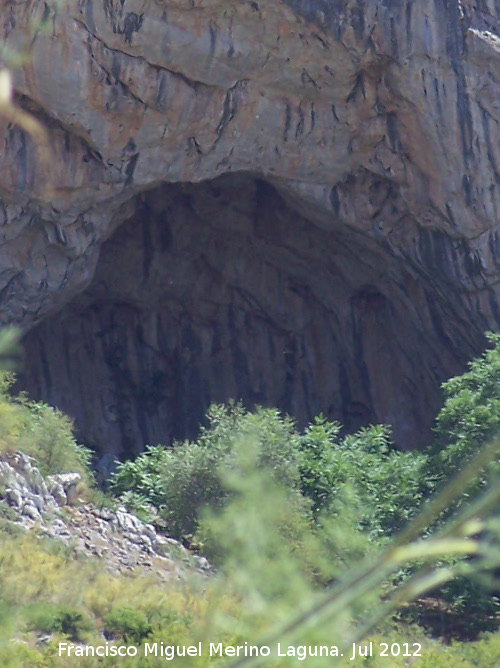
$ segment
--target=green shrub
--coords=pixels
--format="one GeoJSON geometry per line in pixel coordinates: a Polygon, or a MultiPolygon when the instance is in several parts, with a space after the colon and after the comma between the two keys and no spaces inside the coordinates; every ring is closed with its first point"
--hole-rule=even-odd
{"type": "Polygon", "coordinates": [[[92,454],[90,450],[78,444],[73,435],[73,424],[70,418],[58,410],[41,402],[25,401],[24,406],[26,410],[24,428],[19,440],[19,447],[24,453],[34,457],[40,470],[44,474],[72,472],[77,472],[88,478],[90,474],[90,467],[92,454]]]}
{"type": "Polygon", "coordinates": [[[235,445],[232,468],[221,472],[221,484],[228,490],[228,502],[223,508],[207,510],[202,516],[197,536],[203,546],[203,550],[220,569],[240,597],[244,618],[260,625],[265,623],[267,616],[292,608],[311,593],[311,585],[320,566],[321,547],[299,496],[274,479],[272,473],[260,466],[260,445],[257,440],[243,436],[235,445]],[[266,604],[270,604],[269,611],[265,609],[266,604]]]}
{"type": "MultiPolygon", "coordinates": [[[[0,664],[7,666],[63,666],[68,659],[57,657],[56,636],[64,634],[73,640],[100,644],[100,632],[134,644],[163,640],[188,645],[203,637],[234,644],[265,641],[270,630],[293,629],[291,644],[323,644],[366,636],[372,617],[383,620],[385,607],[393,592],[393,574],[406,563],[421,560],[426,548],[419,540],[402,544],[402,553],[390,545],[380,553],[381,533],[394,531],[413,511],[425,488],[411,485],[421,477],[420,468],[426,456],[392,451],[388,429],[374,426],[342,439],[338,426],[320,417],[300,435],[291,421],[277,412],[258,408],[253,414],[236,407],[213,407],[209,424],[195,443],[184,443],[174,449],[151,448],[135,462],[123,466],[130,484],[141,490],[143,504],[155,505],[168,518],[166,500],[177,504],[181,523],[185,505],[195,498],[207,467],[214,479],[206,498],[188,518],[200,541],[219,566],[218,574],[198,588],[170,581],[167,588],[159,579],[106,574],[94,561],[76,562],[69,553],[53,549],[33,536],[3,536],[0,545],[0,600],[5,602],[5,614],[0,616],[0,635],[22,640],[17,646],[0,644],[0,664]],[[24,629],[57,634],[46,646],[36,647],[33,635],[26,634],[24,629]]],[[[417,665],[496,667],[498,640],[496,635],[481,640],[470,650],[462,645],[445,648],[438,642],[427,646],[417,665]]],[[[470,593],[456,580],[442,588],[450,591],[461,617],[470,613],[470,593]]],[[[463,526],[450,534],[451,538],[478,546],[480,538],[461,533],[463,526]]],[[[401,660],[376,658],[359,664],[399,666],[401,660]]],[[[478,601],[474,621],[479,628],[489,613],[478,601]]],[[[426,573],[414,576],[415,592],[426,591],[426,573]]],[[[140,665],[163,665],[164,659],[147,658],[140,665]]],[[[402,643],[409,641],[403,629],[392,641],[402,643]]],[[[296,665],[296,657],[280,660],[279,666],[296,665]]],[[[82,666],[96,666],[100,660],[82,660],[82,666]]],[[[429,549],[431,567],[437,550],[429,549]]],[[[492,550],[491,562],[496,564],[498,551],[492,550]]],[[[317,665],[330,665],[331,659],[318,660],[317,665]]],[[[101,665],[117,665],[106,658],[101,665]]],[[[204,658],[192,665],[204,666],[204,658]]],[[[135,665],[124,658],[123,666],[135,665]]]]}
{"type": "Polygon", "coordinates": [[[95,630],[95,626],[89,616],[80,610],[68,605],[59,605],[45,602],[43,603],[38,603],[27,610],[25,614],[28,630],[50,633],[65,634],[71,641],[80,641],[85,639],[91,631],[95,630]]]}
{"type": "Polygon", "coordinates": [[[234,466],[235,444],[242,439],[256,442],[259,449],[259,468],[270,473],[274,480],[296,495],[304,509],[309,503],[316,519],[322,513],[336,514],[347,485],[352,489],[349,500],[359,508],[359,529],[369,532],[373,539],[382,539],[401,528],[420,505],[425,491],[422,469],[426,462],[426,454],[396,451],[391,444],[389,427],[376,426],[360,430],[357,434],[341,438],[339,425],[319,416],[301,435],[296,429],[293,421],[276,410],[257,408],[252,413],[235,404],[227,406],[213,405],[207,413],[208,426],[203,429],[197,441],[175,444],[172,448],[150,447],[133,462],[129,461],[120,465],[112,480],[112,489],[131,510],[137,510],[144,516],[149,509],[154,509],[164,521],[166,530],[175,538],[191,536],[196,532],[200,510],[205,507],[220,508],[227,502],[230,493],[221,486],[221,475],[234,466]]]}
{"type": "Polygon", "coordinates": [[[222,458],[220,452],[209,450],[194,443],[186,442],[176,446],[175,450],[170,450],[161,446],[149,447],[133,462],[129,461],[119,465],[111,481],[111,488],[114,493],[120,496],[120,500],[132,510],[139,510],[142,516],[146,518],[149,510],[151,520],[157,513],[162,521],[166,530],[172,537],[180,539],[192,535],[196,530],[199,508],[209,503],[217,504],[223,495],[217,474],[217,468],[222,458]]]}
{"type": "Polygon", "coordinates": [[[492,596],[474,580],[464,577],[457,577],[439,589],[431,590],[425,600],[416,602],[406,608],[403,618],[412,622],[417,622],[420,627],[432,635],[469,641],[478,638],[482,633],[495,631],[499,629],[500,607],[500,602],[497,596],[492,596]]]}
{"type": "Polygon", "coordinates": [[[31,401],[23,394],[16,397],[11,396],[10,389],[15,381],[14,374],[0,371],[0,451],[21,451],[35,460],[36,465],[44,475],[69,472],[79,472],[82,477],[82,489],[89,489],[95,484],[91,469],[91,451],[75,441],[72,421],[60,411],[44,403],[31,401]]]}
{"type": "Polygon", "coordinates": [[[423,474],[427,463],[427,455],[416,452],[403,452],[395,450],[391,442],[389,427],[381,425],[364,428],[352,435],[340,438],[340,425],[326,420],[323,416],[318,416],[306,430],[300,440],[299,456],[302,492],[313,500],[315,513],[322,511],[335,512],[332,504],[343,492],[346,486],[351,486],[350,504],[358,508],[360,529],[367,530],[374,539],[381,538],[400,530],[420,507],[427,490],[423,474]]]}
{"type": "Polygon", "coordinates": [[[139,507],[144,513],[150,504],[158,513],[170,535],[175,538],[188,538],[196,532],[200,510],[206,506],[221,507],[227,499],[227,492],[220,483],[220,471],[231,468],[233,463],[235,442],[243,435],[250,435],[258,440],[261,446],[259,466],[271,472],[275,479],[284,483],[291,489],[298,489],[300,480],[296,456],[299,440],[291,420],[282,417],[278,411],[260,408],[254,413],[247,412],[239,404],[226,406],[212,405],[207,414],[208,427],[202,429],[199,439],[195,442],[186,441],[167,448],[162,446],[148,447],[134,462],[129,461],[119,465],[111,481],[111,490],[132,508],[139,507]]]}
{"type": "MultiPolygon", "coordinates": [[[[426,476],[432,486],[436,488],[443,485],[460,471],[484,445],[500,432],[500,335],[488,333],[487,337],[491,345],[482,355],[470,362],[468,370],[463,374],[446,381],[442,386],[446,401],[436,417],[436,437],[429,454],[426,476]]],[[[499,623],[500,606],[498,598],[491,595],[489,588],[479,583],[460,578],[433,593],[441,602],[442,608],[448,612],[441,614],[441,619],[433,629],[429,622],[428,627],[435,631],[440,626],[456,627],[458,637],[474,638],[482,631],[498,629],[499,623]],[[467,613],[467,625],[456,622],[467,613]]],[[[439,520],[436,526],[443,526],[454,512],[466,505],[482,490],[486,489],[489,479],[498,475],[500,468],[497,458],[462,491],[462,495],[453,502],[439,520]]]]}
{"type": "MultiPolygon", "coordinates": [[[[2,536],[0,591],[4,614],[0,616],[0,633],[20,636],[21,622],[32,631],[64,634],[76,641],[102,630],[108,635],[138,644],[147,639],[175,638],[189,645],[210,627],[213,637],[235,641],[254,637],[276,623],[289,624],[291,610],[322,610],[321,592],[326,583],[333,588],[326,593],[339,636],[357,633],[351,622],[378,610],[382,600],[389,599],[400,567],[425,591],[427,572],[420,577],[406,565],[413,560],[420,562],[424,544],[412,543],[413,559],[398,557],[387,571],[387,558],[377,550],[412,517],[433,485],[463,465],[496,428],[498,382],[500,337],[493,339],[497,347],[472,364],[468,374],[448,382],[449,394],[438,421],[436,446],[429,461],[426,453],[403,453],[393,450],[388,427],[373,426],[343,438],[340,426],[320,416],[300,434],[291,419],[272,409],[245,410],[239,405],[210,407],[208,422],[197,441],[147,449],[136,461],[120,465],[113,486],[127,502],[144,512],[158,513],[170,531],[182,537],[191,534],[219,566],[219,603],[209,602],[204,592],[188,596],[171,609],[172,591],[163,588],[93,573],[90,565],[74,564],[68,555],[57,553],[31,538],[2,536]],[[377,586],[370,585],[356,598],[353,587],[377,574],[377,586]],[[334,607],[344,597],[349,600],[344,609],[334,607]],[[353,569],[367,554],[370,560],[353,569]],[[94,622],[84,610],[91,610],[94,622]],[[352,583],[342,591],[343,582],[352,583]]],[[[88,455],[75,444],[69,420],[50,407],[7,395],[11,378],[4,375],[0,389],[0,446],[17,449],[23,440],[45,471],[88,469],[88,455]]],[[[460,559],[447,562],[445,556],[439,560],[448,582],[433,594],[447,615],[450,611],[475,633],[497,627],[498,600],[485,596],[469,579],[450,577],[460,559]]],[[[418,665],[494,665],[500,635],[495,634],[469,646],[433,647],[418,665]]],[[[9,652],[0,646],[0,662],[12,665],[48,665],[64,665],[47,650],[24,647],[9,652]]],[[[306,642],[325,641],[326,626],[316,625],[306,633],[306,642]]],[[[494,541],[487,557],[491,566],[497,563],[494,541]]],[[[480,560],[466,564],[471,573],[482,567],[480,560]]],[[[465,533],[467,545],[483,539],[465,533]]],[[[486,475],[478,486],[486,487],[486,475]]],[[[279,665],[293,665],[294,659],[279,665]]]]}
{"type": "Polygon", "coordinates": [[[114,609],[104,617],[104,632],[108,638],[122,638],[126,643],[130,642],[137,645],[141,644],[151,633],[153,628],[143,611],[127,606],[114,608],[114,609]]]}
{"type": "Polygon", "coordinates": [[[15,377],[11,374],[0,370],[0,452],[11,451],[16,450],[19,443],[19,440],[24,428],[23,418],[25,417],[25,411],[22,406],[15,404],[9,394],[9,389],[15,381],[15,377]]]}
{"type": "MultiPolygon", "coordinates": [[[[487,333],[487,338],[493,346],[470,363],[468,372],[444,382],[442,386],[445,397],[445,402],[436,419],[436,438],[432,449],[433,457],[430,464],[431,472],[439,482],[445,480],[461,469],[465,463],[479,450],[481,446],[500,432],[500,334],[487,333]]],[[[485,482],[484,476],[476,485],[476,489],[485,482]]]]}

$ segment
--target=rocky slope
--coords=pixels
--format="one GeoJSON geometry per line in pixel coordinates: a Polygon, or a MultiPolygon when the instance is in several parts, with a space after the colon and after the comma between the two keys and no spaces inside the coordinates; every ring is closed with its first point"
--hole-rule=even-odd
{"type": "Polygon", "coordinates": [[[20,128],[0,119],[3,148],[0,154],[0,319],[25,328],[27,359],[23,383],[33,394],[57,404],[76,418],[81,438],[100,451],[121,455],[138,451],[144,444],[192,434],[210,401],[240,396],[248,403],[274,404],[305,421],[320,410],[353,428],[369,421],[390,421],[402,448],[424,443],[440,400],[439,382],[461,371],[468,359],[482,348],[484,329],[499,329],[499,234],[500,6],[496,0],[238,0],[70,0],[58,3],[8,1],[0,9],[6,60],[14,71],[17,104],[36,115],[51,137],[52,169],[43,169],[35,141],[20,128]]]}
{"type": "Polygon", "coordinates": [[[78,473],[58,474],[44,478],[38,469],[27,456],[20,452],[2,455],[0,462],[0,514],[6,521],[43,536],[47,536],[71,548],[78,557],[100,558],[108,570],[116,573],[138,568],[143,572],[151,571],[165,580],[192,577],[194,572],[207,573],[211,569],[206,559],[192,555],[179,543],[158,533],[152,525],[146,524],[122,507],[115,509],[97,507],[91,503],[85,503],[78,499],[77,488],[80,478],[78,473]]]}

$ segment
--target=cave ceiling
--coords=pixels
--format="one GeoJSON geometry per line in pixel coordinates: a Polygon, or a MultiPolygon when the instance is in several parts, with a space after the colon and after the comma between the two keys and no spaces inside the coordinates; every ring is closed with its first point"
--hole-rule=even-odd
{"type": "Polygon", "coordinates": [[[351,429],[374,422],[392,423],[397,445],[412,448],[426,443],[441,399],[440,382],[464,370],[468,360],[483,349],[485,329],[499,330],[500,87],[500,3],[451,0],[285,0],[69,0],[60,3],[9,1],[0,8],[5,63],[12,71],[15,105],[36,118],[49,138],[49,161],[38,138],[4,115],[0,119],[0,323],[20,325],[24,333],[25,361],[20,383],[34,395],[66,410],[75,420],[79,438],[100,452],[123,456],[139,452],[146,444],[194,436],[208,404],[232,399],[281,408],[304,424],[320,411],[351,429]]]}

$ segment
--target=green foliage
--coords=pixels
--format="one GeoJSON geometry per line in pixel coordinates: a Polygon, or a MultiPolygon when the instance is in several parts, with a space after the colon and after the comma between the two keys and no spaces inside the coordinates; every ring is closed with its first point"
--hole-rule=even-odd
{"type": "MultiPolygon", "coordinates": [[[[126,575],[107,573],[99,560],[75,559],[71,550],[64,550],[55,542],[22,532],[18,535],[12,536],[2,532],[0,548],[0,665],[19,668],[64,667],[71,664],[66,657],[58,657],[57,642],[65,640],[93,645],[103,645],[103,633],[116,637],[116,643],[136,644],[149,637],[159,641],[171,640],[192,645],[203,626],[212,594],[208,590],[208,582],[201,589],[195,572],[189,582],[179,582],[174,576],[167,584],[159,577],[134,572],[126,575]],[[40,637],[49,634],[53,637],[49,642],[39,643],[40,637]]],[[[111,659],[104,662],[95,658],[78,661],[78,665],[87,666],[107,665],[116,666],[111,659]]],[[[143,663],[120,661],[120,666],[151,666],[164,665],[153,658],[143,663]]],[[[223,605],[224,595],[219,602],[223,605]]]]}
{"type": "Polygon", "coordinates": [[[12,371],[16,368],[16,363],[20,355],[20,345],[19,347],[20,332],[17,328],[13,327],[2,328],[0,335],[0,369],[4,371],[12,371]]]}
{"type": "MultiPolygon", "coordinates": [[[[495,555],[498,564],[498,534],[494,544],[471,537],[481,526],[478,518],[487,517],[487,509],[500,499],[500,489],[493,488],[477,503],[472,517],[467,509],[440,533],[425,540],[420,539],[421,531],[440,514],[450,498],[461,491],[454,483],[425,509],[418,519],[383,551],[373,550],[363,559],[336,575],[330,588],[323,592],[311,575],[310,566],[317,567],[317,551],[332,558],[332,552],[324,546],[311,524],[303,524],[304,516],[299,508],[294,522],[295,509],[290,507],[288,491],[259,466],[258,445],[244,440],[235,451],[235,467],[223,477],[231,493],[227,505],[221,510],[202,519],[200,531],[219,547],[220,570],[224,575],[223,586],[236,588],[242,608],[238,620],[223,618],[221,627],[226,633],[235,632],[244,637],[260,638],[263,644],[270,645],[275,641],[294,644],[330,644],[332,627],[343,650],[366,635],[403,601],[417,597],[437,583],[447,583],[462,572],[471,574],[492,566],[492,561],[465,562],[458,560],[450,567],[445,560],[450,551],[459,554],[495,555]],[[391,583],[391,575],[411,562],[420,564],[395,591],[391,583]]],[[[251,666],[267,665],[292,666],[296,658],[283,659],[278,663],[252,659],[233,663],[251,666]]],[[[478,471],[479,463],[463,474],[470,478],[478,471]]],[[[386,663],[374,658],[375,665],[386,663]]],[[[318,665],[329,665],[326,660],[318,665]]]]}
{"type": "Polygon", "coordinates": [[[153,627],[148,620],[146,615],[143,611],[127,606],[115,608],[104,617],[104,632],[107,638],[121,638],[127,643],[139,645],[152,633],[153,627]]]}
{"type": "Polygon", "coordinates": [[[312,574],[315,565],[311,561],[316,546],[314,534],[302,498],[274,479],[271,471],[261,467],[260,443],[246,435],[235,447],[233,454],[233,468],[221,471],[221,484],[228,492],[229,502],[221,509],[204,513],[197,536],[206,554],[241,584],[239,591],[243,593],[251,591],[260,601],[278,600],[286,592],[288,596],[295,589],[299,590],[298,600],[308,569],[312,574]]]}
{"type": "Polygon", "coordinates": [[[84,612],[68,605],[59,605],[47,602],[41,604],[39,603],[27,609],[25,615],[28,630],[49,633],[65,634],[71,641],[83,641],[95,627],[90,617],[84,612]]]}
{"type": "MultiPolygon", "coordinates": [[[[153,577],[108,575],[96,561],[75,561],[70,553],[49,548],[49,544],[30,536],[5,537],[0,544],[0,589],[6,612],[0,615],[0,641],[7,631],[15,643],[0,643],[1,666],[58,668],[69,665],[67,657],[58,657],[57,642],[65,637],[91,645],[103,645],[102,633],[130,645],[166,641],[170,644],[195,645],[201,638],[206,654],[187,664],[201,668],[223,662],[207,656],[208,641],[234,645],[265,642],[276,629],[285,645],[344,644],[344,658],[335,659],[336,665],[349,665],[349,641],[361,642],[357,635],[365,616],[376,616],[388,592],[381,586],[390,570],[410,558],[436,554],[436,546],[404,543],[398,548],[370,556],[369,562],[358,562],[337,575],[335,587],[323,594],[314,577],[318,552],[324,549],[302,509],[289,503],[299,498],[275,479],[270,471],[260,466],[259,443],[244,438],[234,449],[232,470],[226,469],[220,485],[229,492],[229,503],[200,521],[221,560],[219,574],[198,587],[172,580],[166,584],[153,577]],[[44,645],[37,642],[41,633],[52,633],[54,638],[44,645]],[[318,614],[329,609],[333,603],[333,617],[318,614]]],[[[402,644],[415,641],[422,644],[422,656],[411,665],[450,668],[455,665],[488,667],[497,666],[499,639],[494,634],[470,646],[452,645],[451,649],[425,639],[422,633],[402,627],[395,631],[384,627],[378,635],[365,637],[363,644],[371,640],[377,648],[383,642],[402,644]]],[[[120,665],[150,668],[164,664],[165,658],[145,657],[120,660],[120,665]]],[[[403,665],[400,658],[376,656],[357,662],[361,665],[397,667],[403,665]]],[[[78,659],[78,664],[89,668],[99,665],[116,666],[116,659],[78,659]]],[[[267,666],[295,666],[297,658],[278,658],[274,656],[263,664],[267,666]]],[[[331,658],[313,659],[319,667],[331,665],[331,658]]],[[[185,657],[173,660],[173,666],[187,665],[185,657]]],[[[327,548],[323,556],[332,558],[327,548]]]]}
{"type": "MultiPolygon", "coordinates": [[[[438,487],[457,474],[482,446],[500,432],[500,335],[488,333],[487,338],[492,346],[471,362],[466,372],[443,383],[445,402],[436,419],[436,439],[429,453],[426,477],[434,487],[438,487]]],[[[500,605],[498,598],[490,594],[491,589],[479,583],[460,578],[435,592],[447,614],[443,615],[438,625],[454,625],[459,636],[475,637],[479,632],[498,628],[500,605]],[[468,621],[463,630],[460,620],[466,612],[468,621]]],[[[438,526],[442,526],[457,509],[468,504],[483,489],[487,489],[488,479],[494,479],[500,472],[499,460],[495,458],[485,469],[462,489],[462,494],[456,498],[439,520],[438,526]]],[[[498,582],[494,588],[498,592],[498,582]]]]}
{"type": "Polygon", "coordinates": [[[373,538],[381,538],[401,529],[420,506],[426,491],[422,473],[427,462],[426,454],[396,451],[392,446],[389,427],[380,425],[364,428],[354,434],[341,439],[339,435],[340,425],[329,422],[320,415],[305,431],[300,440],[299,460],[303,493],[313,500],[315,511],[327,510],[332,511],[332,502],[345,492],[345,486],[351,486],[353,493],[349,501],[350,505],[358,509],[360,528],[369,531],[373,538]]]}
{"type": "Polygon", "coordinates": [[[193,443],[186,442],[178,445],[174,452],[161,446],[149,447],[134,462],[128,461],[119,465],[111,481],[111,488],[129,508],[139,512],[144,517],[154,518],[156,514],[160,516],[169,535],[175,538],[182,538],[193,534],[196,528],[199,509],[210,501],[216,504],[223,495],[217,475],[217,466],[221,457],[220,452],[202,448],[193,443]]]}
{"type": "MultiPolygon", "coordinates": [[[[67,658],[57,656],[57,640],[62,638],[95,645],[102,644],[102,633],[119,643],[161,642],[190,646],[200,639],[228,644],[285,642],[298,645],[339,643],[346,651],[338,665],[349,665],[350,642],[393,642],[401,645],[410,639],[407,625],[392,630],[384,620],[400,605],[431,590],[442,614],[451,612],[474,632],[497,627],[498,600],[479,595],[476,582],[500,565],[498,520],[491,517],[500,497],[498,484],[488,486],[486,475],[476,487],[487,491],[478,501],[456,502],[461,492],[474,480],[489,454],[437,499],[424,506],[423,515],[413,518],[433,485],[472,459],[475,451],[495,431],[495,377],[500,339],[494,339],[497,347],[463,377],[450,382],[447,402],[438,420],[438,438],[444,439],[448,429],[456,434],[444,444],[445,452],[403,453],[393,450],[388,427],[372,426],[344,438],[340,426],[320,416],[300,434],[291,419],[269,409],[244,410],[241,405],[213,406],[197,441],[147,449],[136,461],[120,465],[113,488],[145,515],[154,516],[180,537],[188,535],[218,565],[218,573],[200,587],[194,582],[165,583],[153,576],[107,574],[96,561],[75,560],[71,550],[54,548],[55,544],[0,528],[0,666],[67,666],[67,658]],[[461,513],[452,523],[445,510],[452,503],[461,513]],[[54,636],[45,646],[37,642],[43,632],[54,636]],[[459,418],[464,405],[471,414],[459,418]],[[410,529],[403,529],[408,519],[413,521],[410,529]]],[[[73,439],[70,421],[48,406],[9,396],[10,376],[0,376],[0,448],[29,450],[45,471],[88,470],[88,452],[81,451],[73,439]]],[[[500,634],[491,634],[470,645],[429,642],[417,628],[410,637],[423,645],[422,656],[411,665],[447,668],[457,665],[497,667],[500,648],[500,634]]],[[[357,663],[372,666],[401,666],[401,658],[375,656],[357,663]]],[[[123,667],[164,665],[165,659],[120,660],[123,667]]],[[[81,667],[114,666],[114,659],[79,659],[81,667]]],[[[296,666],[297,657],[265,660],[265,666],[296,666]]],[[[200,667],[221,662],[206,656],[188,663],[200,667]]],[[[330,657],[313,661],[318,667],[331,665],[330,657]]],[[[246,659],[241,666],[263,665],[246,659]]],[[[186,665],[182,657],[172,664],[186,665]]],[[[424,626],[429,615],[419,616],[424,626]]]]}
{"type": "MultiPolygon", "coordinates": [[[[350,563],[374,552],[377,547],[385,544],[411,520],[435,486],[461,468],[500,425],[496,401],[500,402],[499,378],[500,360],[498,338],[492,337],[497,347],[472,364],[468,373],[445,384],[447,402],[438,417],[437,444],[432,453],[398,452],[392,446],[389,427],[373,425],[345,438],[341,434],[341,426],[320,416],[300,434],[293,422],[276,411],[259,408],[252,414],[239,405],[215,406],[210,409],[208,423],[197,441],[174,445],[173,449],[151,448],[138,460],[124,464],[115,477],[115,490],[121,490],[139,505],[153,507],[179,537],[189,534],[192,541],[217,564],[228,566],[227,555],[234,553],[234,564],[242,563],[244,553],[253,554],[253,565],[259,564],[252,546],[265,558],[267,543],[282,563],[294,563],[301,575],[287,576],[288,581],[308,582],[313,586],[338,579],[350,563]],[[267,516],[272,528],[262,530],[260,537],[238,527],[245,514],[245,503],[253,508],[255,524],[264,528],[267,516]],[[240,463],[242,442],[255,449],[255,475],[248,471],[242,476],[240,463]],[[258,518],[259,501],[267,497],[266,507],[258,518]],[[237,471],[246,484],[230,482],[237,471]],[[204,508],[212,508],[211,514],[200,521],[204,508]],[[276,497],[267,498],[272,490],[276,497]]],[[[458,578],[433,593],[442,603],[443,615],[452,625],[467,610],[475,610],[475,623],[467,625],[471,634],[497,627],[498,602],[476,583],[458,578]]],[[[470,488],[470,494],[487,484],[484,476],[470,488]]],[[[394,581],[410,576],[412,572],[402,567],[394,581]]],[[[273,574],[271,592],[279,588],[280,578],[273,574]]],[[[252,580],[259,583],[259,576],[249,567],[252,580]]],[[[459,496],[455,495],[454,508],[459,508],[459,496]]]]}
{"type": "Polygon", "coordinates": [[[445,396],[445,404],[438,414],[436,422],[436,439],[433,449],[434,456],[431,465],[432,471],[439,481],[445,479],[459,471],[481,446],[500,432],[500,335],[490,333],[486,336],[493,346],[469,364],[469,371],[447,381],[442,386],[445,396]]]}
{"type": "Polygon", "coordinates": [[[258,440],[261,446],[259,466],[271,472],[274,479],[281,481],[292,489],[299,488],[299,473],[295,454],[299,440],[291,420],[282,417],[277,410],[259,409],[254,413],[247,412],[239,404],[230,406],[212,405],[207,414],[208,427],[202,429],[199,439],[195,442],[176,443],[172,449],[161,446],[149,447],[134,461],[128,461],[119,465],[111,481],[111,488],[130,508],[139,509],[143,514],[150,508],[158,513],[168,533],[175,538],[189,538],[196,532],[200,509],[209,505],[216,508],[222,506],[227,498],[227,492],[220,483],[220,471],[230,469],[233,463],[235,441],[243,435],[250,435],[258,440]]]}
{"type": "Polygon", "coordinates": [[[23,395],[12,397],[9,390],[15,381],[14,375],[0,370],[0,452],[20,450],[35,460],[37,466],[43,474],[77,472],[82,475],[84,489],[88,489],[94,484],[90,466],[91,451],[75,442],[72,421],[65,415],[56,409],[44,403],[30,401],[23,395]]]}
{"type": "Polygon", "coordinates": [[[460,575],[439,589],[429,592],[429,598],[414,603],[406,608],[402,618],[418,623],[428,633],[465,640],[479,637],[482,633],[497,631],[499,627],[500,611],[500,602],[497,596],[492,596],[474,580],[460,575]]]}
{"type": "Polygon", "coordinates": [[[69,418],[58,410],[41,402],[24,401],[23,405],[26,410],[25,415],[24,428],[19,440],[18,448],[25,453],[34,457],[40,470],[44,474],[72,472],[78,472],[84,476],[89,476],[92,453],[89,449],[76,443],[73,434],[73,423],[69,418]]]}
{"type": "Polygon", "coordinates": [[[335,422],[329,422],[321,414],[306,428],[300,441],[299,460],[299,468],[302,493],[313,501],[313,510],[315,514],[328,506],[336,489],[335,483],[339,481],[337,474],[337,466],[336,449],[340,447],[341,440],[339,436],[341,425],[335,422]]]}
{"type": "Polygon", "coordinates": [[[258,408],[253,412],[245,411],[239,404],[226,406],[213,405],[207,413],[208,426],[203,429],[197,441],[174,444],[173,448],[150,447],[133,462],[129,461],[119,465],[112,481],[112,489],[130,509],[154,517],[155,511],[162,518],[169,534],[177,538],[191,536],[196,532],[200,510],[206,507],[223,508],[232,494],[221,485],[221,476],[233,468],[236,445],[243,438],[258,445],[258,468],[269,473],[273,479],[294,494],[304,511],[309,505],[318,523],[325,524],[325,514],[337,514],[347,496],[347,487],[351,488],[349,499],[360,530],[367,530],[374,539],[382,538],[401,528],[421,503],[425,489],[421,473],[427,457],[423,454],[397,451],[391,447],[390,431],[387,427],[377,426],[363,429],[354,435],[341,438],[339,425],[320,416],[300,435],[292,420],[275,410],[258,408]]]}

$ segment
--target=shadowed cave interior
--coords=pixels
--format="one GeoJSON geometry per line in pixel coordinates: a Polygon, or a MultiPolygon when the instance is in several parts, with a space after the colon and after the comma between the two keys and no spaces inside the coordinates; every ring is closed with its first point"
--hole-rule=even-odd
{"type": "MultiPolygon", "coordinates": [[[[414,273],[408,260],[367,235],[338,223],[327,230],[302,216],[270,184],[245,172],[198,184],[166,184],[137,196],[135,214],[119,227],[103,247],[92,284],[72,302],[30,331],[25,338],[25,365],[19,384],[33,396],[57,406],[74,418],[79,439],[102,455],[108,452],[120,458],[140,453],[145,445],[195,437],[209,403],[240,399],[248,407],[258,404],[277,407],[293,416],[302,427],[318,413],[340,420],[349,431],[374,422],[391,422],[397,444],[403,448],[424,446],[441,400],[439,385],[446,378],[461,371],[474,351],[452,342],[453,325],[437,291],[414,273]]],[[[425,247],[435,249],[440,240],[425,238],[425,247]]]]}

